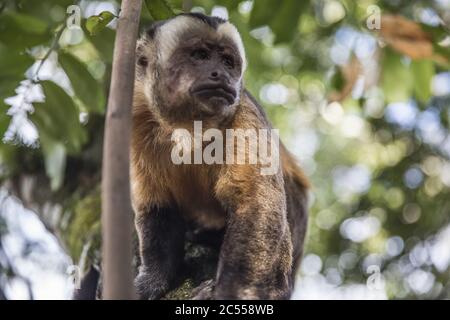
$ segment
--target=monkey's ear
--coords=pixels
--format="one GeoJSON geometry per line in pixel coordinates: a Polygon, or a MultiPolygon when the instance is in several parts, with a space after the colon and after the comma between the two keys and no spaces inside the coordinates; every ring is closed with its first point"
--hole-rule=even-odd
{"type": "Polygon", "coordinates": [[[149,46],[150,42],[143,36],[137,41],[136,50],[136,65],[138,66],[138,70],[143,70],[147,67],[148,63],[148,59],[146,56],[145,52],[146,52],[145,48],[149,46]]]}
{"type": "Polygon", "coordinates": [[[139,66],[144,68],[147,67],[148,63],[148,59],[144,56],[143,55],[139,56],[139,54],[137,58],[137,63],[139,66]]]}
{"type": "Polygon", "coordinates": [[[167,20],[163,20],[161,21],[153,22],[150,26],[146,28],[137,42],[136,49],[136,62],[138,66],[145,68],[148,64],[148,59],[146,56],[146,52],[148,52],[150,48],[154,48],[155,44],[155,36],[157,31],[162,25],[166,23],[167,20]]]}

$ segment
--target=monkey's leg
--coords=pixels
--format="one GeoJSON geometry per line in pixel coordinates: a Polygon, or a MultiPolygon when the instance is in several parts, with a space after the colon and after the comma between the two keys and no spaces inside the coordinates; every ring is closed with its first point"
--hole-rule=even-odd
{"type": "Polygon", "coordinates": [[[136,226],[139,238],[141,265],[139,268],[139,273],[135,280],[135,284],[138,293],[141,299],[157,299],[162,297],[173,285],[183,260],[184,254],[185,223],[177,210],[170,208],[158,208],[154,207],[149,212],[137,214],[136,219],[136,226]]]}
{"type": "Polygon", "coordinates": [[[232,192],[236,205],[232,205],[225,236],[220,255],[214,295],[216,299],[288,299],[292,289],[292,242],[286,212],[286,201],[283,187],[272,180],[267,183],[255,183],[251,189],[245,188],[247,194],[240,192],[232,192]]]}

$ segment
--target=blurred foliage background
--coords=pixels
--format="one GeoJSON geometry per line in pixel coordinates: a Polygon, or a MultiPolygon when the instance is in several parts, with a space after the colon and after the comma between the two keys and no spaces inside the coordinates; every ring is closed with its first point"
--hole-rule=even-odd
{"type": "MultiPolygon", "coordinates": [[[[310,219],[306,252],[299,275],[298,285],[293,298],[369,298],[392,299],[415,298],[437,299],[450,298],[450,0],[252,0],[204,0],[180,1],[148,0],[142,12],[142,29],[154,20],[164,19],[183,11],[197,11],[229,18],[241,31],[250,64],[245,76],[246,86],[263,105],[286,145],[296,156],[312,182],[310,219]]],[[[33,268],[40,264],[43,274],[53,271],[64,275],[69,264],[77,264],[83,271],[91,264],[98,264],[100,199],[99,190],[103,127],[119,1],[27,0],[1,0],[0,5],[0,167],[0,298],[25,297],[47,297],[42,292],[56,287],[38,285],[33,268]],[[30,222],[37,216],[42,223],[30,222]],[[14,293],[21,290],[27,292],[21,296],[14,293]]],[[[60,287],[68,284],[59,277],[60,287]]]]}

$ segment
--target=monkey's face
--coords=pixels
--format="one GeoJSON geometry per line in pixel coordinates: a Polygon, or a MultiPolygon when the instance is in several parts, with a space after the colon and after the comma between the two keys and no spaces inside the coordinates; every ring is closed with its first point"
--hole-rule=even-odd
{"type": "Polygon", "coordinates": [[[234,26],[222,19],[195,15],[185,15],[176,17],[151,30],[147,34],[154,46],[154,50],[139,50],[138,65],[143,56],[146,75],[150,80],[145,82],[151,89],[146,92],[154,101],[160,115],[170,120],[198,120],[209,118],[224,119],[234,114],[239,103],[242,92],[242,76],[245,65],[245,58],[241,39],[234,26]]]}
{"type": "Polygon", "coordinates": [[[241,92],[241,77],[242,63],[233,46],[225,41],[220,42],[194,37],[185,41],[174,52],[169,61],[167,68],[161,70],[163,80],[161,90],[165,100],[168,104],[182,112],[187,109],[197,116],[212,116],[219,117],[228,115],[234,112],[241,92]]]}

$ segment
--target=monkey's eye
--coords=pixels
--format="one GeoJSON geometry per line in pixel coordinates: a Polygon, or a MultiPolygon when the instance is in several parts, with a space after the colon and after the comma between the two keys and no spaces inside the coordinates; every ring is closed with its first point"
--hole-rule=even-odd
{"type": "Polygon", "coordinates": [[[146,57],[139,57],[138,61],[138,65],[143,66],[141,67],[146,67],[148,65],[148,61],[146,57]]]}
{"type": "Polygon", "coordinates": [[[192,50],[191,57],[194,58],[196,60],[205,60],[209,58],[209,56],[208,52],[204,49],[197,49],[193,51],[192,50]]]}
{"type": "Polygon", "coordinates": [[[235,64],[234,65],[234,61],[233,57],[226,55],[225,54],[222,58],[222,60],[225,66],[230,69],[233,69],[235,64]]]}

